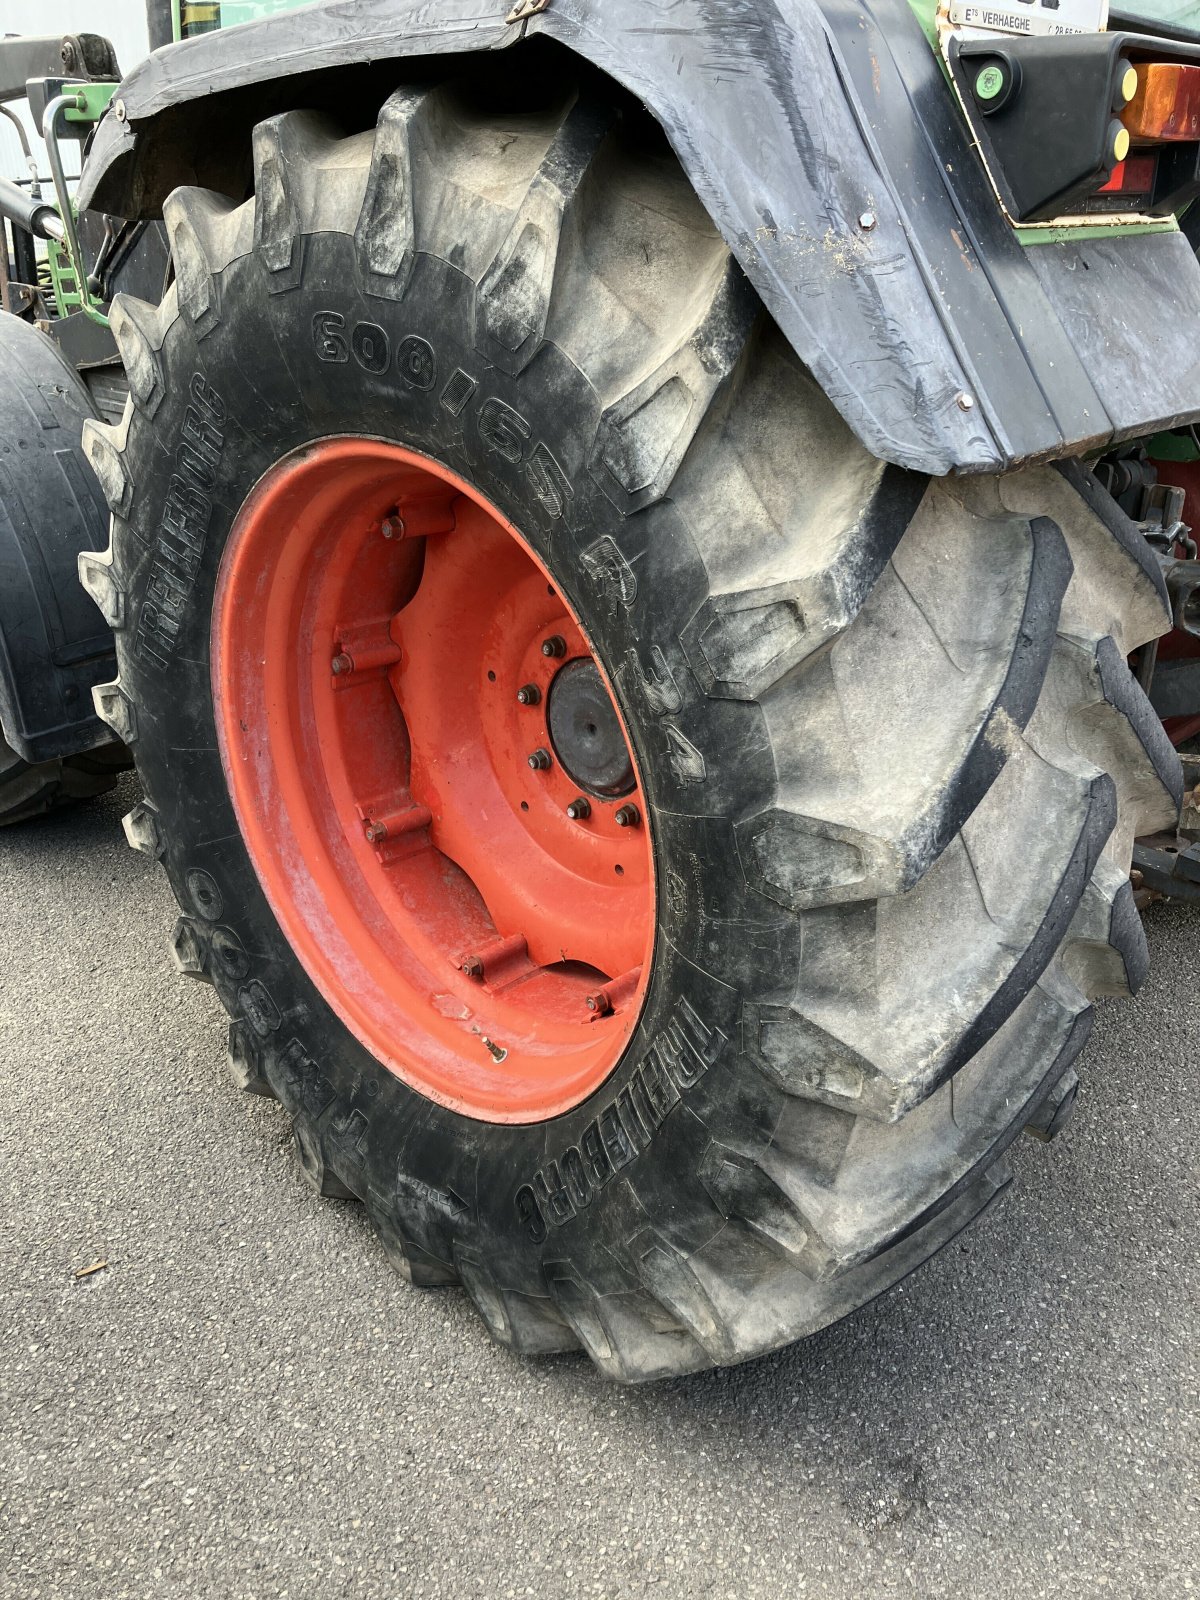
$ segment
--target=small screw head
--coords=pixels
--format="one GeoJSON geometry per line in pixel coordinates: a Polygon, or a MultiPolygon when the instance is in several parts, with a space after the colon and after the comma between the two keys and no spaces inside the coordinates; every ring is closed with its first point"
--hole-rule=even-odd
{"type": "Polygon", "coordinates": [[[969,393],[965,391],[960,391],[956,397],[956,403],[959,409],[965,412],[969,412],[974,409],[976,403],[974,397],[969,393]]]}
{"type": "Polygon", "coordinates": [[[544,771],[549,769],[552,763],[552,759],[549,752],[542,747],[532,752],[528,758],[528,766],[535,771],[544,771]]]}
{"type": "Polygon", "coordinates": [[[482,961],[477,955],[468,955],[461,960],[461,969],[465,976],[475,980],[481,980],[485,974],[482,961]]]}
{"type": "Polygon", "coordinates": [[[587,996],[586,1004],[589,1011],[598,1016],[608,1015],[613,1011],[612,1003],[607,994],[601,991],[587,996]]]}
{"type": "Polygon", "coordinates": [[[553,635],[544,640],[541,647],[543,657],[559,659],[565,656],[567,647],[565,639],[560,635],[553,635]]]}
{"type": "Polygon", "coordinates": [[[389,540],[402,539],[405,535],[405,521],[399,514],[393,514],[384,519],[381,526],[382,537],[389,540]]]}
{"type": "Polygon", "coordinates": [[[872,210],[868,209],[862,212],[858,219],[859,227],[864,231],[870,231],[875,228],[877,221],[876,215],[872,210]]]}
{"type": "Polygon", "coordinates": [[[340,652],[334,656],[331,662],[331,670],[334,676],[345,675],[353,671],[353,660],[346,652],[340,652]]]}
{"type": "Polygon", "coordinates": [[[517,701],[524,706],[535,706],[541,701],[541,690],[536,684],[528,683],[519,688],[517,692],[517,701]]]}
{"type": "Polygon", "coordinates": [[[631,804],[627,804],[619,807],[614,816],[614,820],[618,826],[623,828],[638,827],[641,821],[640,813],[637,807],[631,804]]]}
{"type": "Polygon", "coordinates": [[[591,805],[585,796],[578,796],[567,805],[566,810],[567,817],[574,821],[586,820],[591,815],[591,805]]]}
{"type": "Polygon", "coordinates": [[[364,832],[368,841],[375,843],[387,838],[387,830],[381,823],[368,819],[364,824],[364,832]]]}

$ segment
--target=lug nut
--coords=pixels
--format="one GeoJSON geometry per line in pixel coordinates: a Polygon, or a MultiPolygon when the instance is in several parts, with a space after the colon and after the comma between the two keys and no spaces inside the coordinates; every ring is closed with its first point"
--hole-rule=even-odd
{"type": "Polygon", "coordinates": [[[353,671],[354,665],[351,656],[343,651],[334,656],[331,662],[331,670],[334,676],[345,675],[353,671]]]}
{"type": "Polygon", "coordinates": [[[613,1009],[611,999],[601,990],[600,992],[588,995],[586,1003],[589,1011],[599,1016],[610,1015],[613,1009]]]}
{"type": "Polygon", "coordinates": [[[544,640],[541,647],[543,656],[550,658],[562,658],[566,653],[567,648],[565,639],[560,635],[554,635],[544,640]]]}
{"type": "Polygon", "coordinates": [[[377,843],[387,838],[387,829],[382,823],[372,820],[367,820],[364,825],[364,830],[367,840],[372,843],[377,843]]]}
{"type": "Polygon", "coordinates": [[[536,684],[528,683],[517,690],[517,701],[524,706],[535,706],[541,701],[541,690],[536,684]]]}
{"type": "Polygon", "coordinates": [[[552,763],[552,759],[549,752],[543,748],[538,748],[528,758],[528,766],[535,771],[544,771],[549,769],[552,763]]]}
{"type": "Polygon", "coordinates": [[[480,981],[484,975],[483,961],[476,955],[470,955],[463,958],[461,965],[461,970],[465,976],[480,981]]]}
{"type": "Polygon", "coordinates": [[[571,820],[578,821],[586,820],[591,815],[591,806],[586,797],[578,796],[566,806],[566,814],[571,820]]]}
{"type": "Polygon", "coordinates": [[[384,519],[381,526],[382,535],[386,540],[402,539],[405,535],[405,521],[399,514],[392,514],[384,519]]]}
{"type": "Polygon", "coordinates": [[[638,827],[641,821],[640,813],[635,805],[627,804],[620,807],[615,813],[614,820],[619,827],[625,828],[638,827]]]}

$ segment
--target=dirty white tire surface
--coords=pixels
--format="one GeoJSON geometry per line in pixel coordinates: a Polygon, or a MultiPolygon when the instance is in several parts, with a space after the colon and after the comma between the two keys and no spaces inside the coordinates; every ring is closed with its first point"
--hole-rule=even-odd
{"type": "Polygon", "coordinates": [[[415,1293],[390,1272],[359,1207],[313,1200],[294,1179],[287,1121],[277,1106],[233,1089],[204,991],[169,982],[163,938],[176,914],[154,863],[126,849],[117,820],[136,798],[128,779],[113,799],[9,832],[0,855],[0,1051],[6,1103],[0,1133],[4,1225],[0,1267],[0,1597],[83,1600],[209,1595],[377,1600],[576,1595],[977,1597],[1181,1595],[1200,1574],[1195,1533],[1200,1427],[1200,1276],[1195,1245],[1200,1138],[1187,1101],[1194,1082],[1200,920],[1168,907],[1151,913],[1152,972],[1137,1006],[1101,1006],[1076,1114],[1052,1150],[1020,1140],[1021,1206],[998,1209],[898,1291],[808,1343],[738,1369],[628,1392],[605,1384],[579,1356],[527,1364],[483,1338],[462,1292],[415,1293]],[[70,1271],[100,1258],[109,1268],[75,1284],[70,1271]]]}

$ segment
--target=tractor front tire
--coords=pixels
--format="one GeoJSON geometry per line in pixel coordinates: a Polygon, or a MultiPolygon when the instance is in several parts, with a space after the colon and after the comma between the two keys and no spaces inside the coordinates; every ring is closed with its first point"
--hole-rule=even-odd
{"type": "Polygon", "coordinates": [[[85,387],[57,344],[34,325],[0,311],[0,721],[12,744],[0,732],[0,829],[108,792],[131,762],[91,712],[90,688],[113,671],[111,642],[99,618],[72,580],[77,553],[101,537],[108,513],[81,453],[80,433],[86,419],[97,415],[85,387]]]}
{"type": "Polygon", "coordinates": [[[525,1354],[582,1348],[607,1375],[630,1382],[740,1361],[811,1333],[878,1295],[956,1234],[1008,1181],[1004,1149],[1023,1127],[1056,1132],[1071,1104],[1094,995],[1134,992],[1147,956],[1127,877],[1133,838],[1174,821],[1180,768],[1124,658],[1171,623],[1163,584],[1136,531],[1077,464],[976,481],[931,481],[869,457],[766,316],[666,147],[643,120],[582,100],[508,112],[451,86],[396,92],[372,132],[345,136],[320,116],[288,112],[255,130],[255,196],[241,206],[198,188],[176,190],[165,207],[177,280],[160,308],[118,299],[112,317],[131,385],[123,424],[90,427],[86,446],[113,509],[111,549],[81,561],[117,634],[119,679],[96,691],[97,708],[134,752],[146,797],[125,823],[132,843],[163,860],[182,913],[173,942],[180,969],[211,982],[230,1016],[231,1066],[241,1087],[277,1097],[294,1123],[301,1170],[320,1192],[361,1198],[392,1260],[414,1284],[462,1283],[495,1338],[525,1354]]]}

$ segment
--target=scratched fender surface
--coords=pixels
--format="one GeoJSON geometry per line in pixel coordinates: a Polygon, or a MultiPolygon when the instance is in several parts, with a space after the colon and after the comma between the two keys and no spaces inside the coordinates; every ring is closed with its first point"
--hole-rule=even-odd
{"type": "Polygon", "coordinates": [[[352,7],[324,3],[157,52],[120,87],[124,120],[108,117],[98,131],[82,185],[83,202],[123,215],[156,214],[170,188],[205,177],[200,147],[220,147],[260,116],[311,102],[314,74],[357,73],[354,92],[378,105],[397,81],[404,59],[530,48],[547,38],[586,59],[645,103],[663,126],[694,188],[788,340],[865,446],[883,460],[932,473],[987,471],[1127,438],[1200,415],[1200,269],[1185,237],[1172,233],[1022,247],[1004,222],[932,52],[906,0],[562,0],[518,29],[503,26],[503,5],[474,0],[376,0],[352,7]]]}

